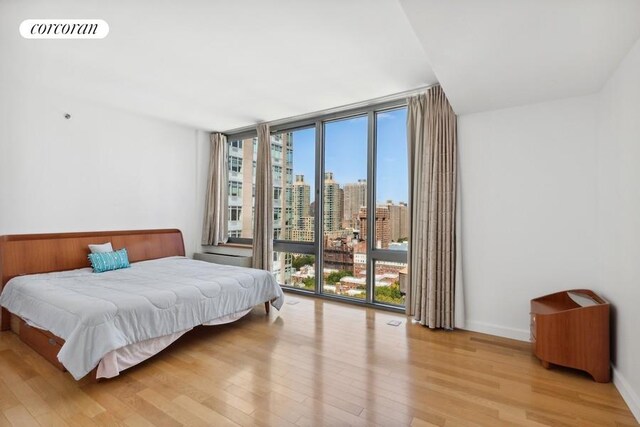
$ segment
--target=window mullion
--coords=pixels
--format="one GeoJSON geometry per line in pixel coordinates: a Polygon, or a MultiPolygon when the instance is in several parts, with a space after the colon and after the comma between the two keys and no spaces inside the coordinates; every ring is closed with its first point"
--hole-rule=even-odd
{"type": "Polygon", "coordinates": [[[366,303],[372,303],[374,299],[375,283],[375,275],[374,262],[372,259],[372,251],[375,246],[376,230],[375,213],[376,207],[375,194],[375,162],[376,124],[374,111],[369,111],[367,115],[368,121],[367,150],[367,210],[366,260],[367,281],[366,292],[366,303]]]}
{"type": "Polygon", "coordinates": [[[324,172],[325,167],[324,162],[324,125],[322,121],[318,120],[315,124],[316,164],[314,218],[315,216],[315,274],[316,278],[314,291],[318,295],[323,292],[323,278],[324,258],[323,249],[324,231],[323,227],[324,185],[324,172]]]}

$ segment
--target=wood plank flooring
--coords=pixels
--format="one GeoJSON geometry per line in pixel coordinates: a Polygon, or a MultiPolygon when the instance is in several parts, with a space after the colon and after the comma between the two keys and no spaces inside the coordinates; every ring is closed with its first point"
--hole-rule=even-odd
{"type": "Polygon", "coordinates": [[[76,383],[69,374],[61,373],[8,332],[0,332],[0,425],[73,426],[77,425],[170,426],[190,425],[239,426],[333,426],[554,425],[638,425],[613,384],[598,384],[579,372],[558,368],[546,370],[531,356],[528,344],[464,331],[432,331],[414,324],[401,315],[287,294],[284,309],[266,316],[262,304],[242,320],[231,325],[198,328],[155,357],[116,378],[95,384],[86,379],[76,383]],[[389,320],[402,320],[401,326],[388,326],[389,320]]]}

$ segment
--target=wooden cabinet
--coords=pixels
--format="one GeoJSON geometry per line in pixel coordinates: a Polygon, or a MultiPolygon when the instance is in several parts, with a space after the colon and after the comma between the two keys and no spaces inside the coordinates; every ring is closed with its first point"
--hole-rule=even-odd
{"type": "Polygon", "coordinates": [[[610,304],[590,290],[569,290],[548,295],[531,300],[531,323],[530,323],[532,350],[546,368],[553,364],[569,367],[586,371],[598,382],[610,382],[610,328],[609,324],[610,304]]]}

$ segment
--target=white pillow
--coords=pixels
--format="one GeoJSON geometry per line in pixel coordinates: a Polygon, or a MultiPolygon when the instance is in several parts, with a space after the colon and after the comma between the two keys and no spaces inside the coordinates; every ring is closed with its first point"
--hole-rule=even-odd
{"type": "Polygon", "coordinates": [[[112,244],[109,242],[102,244],[89,244],[88,246],[91,253],[100,253],[113,252],[112,244]]]}

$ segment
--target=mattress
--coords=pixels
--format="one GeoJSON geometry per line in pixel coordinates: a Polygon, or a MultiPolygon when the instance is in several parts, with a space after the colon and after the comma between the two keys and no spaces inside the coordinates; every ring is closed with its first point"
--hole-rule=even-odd
{"type": "Polygon", "coordinates": [[[241,312],[265,301],[271,301],[275,308],[280,309],[284,300],[283,292],[271,273],[261,270],[214,264],[181,257],[171,257],[134,263],[130,268],[94,274],[90,268],[60,272],[15,277],[8,282],[0,298],[0,304],[32,325],[51,332],[66,341],[58,354],[59,360],[75,379],[80,379],[97,366],[101,359],[114,350],[155,338],[169,336],[215,320],[241,312]]]}
{"type": "MultiPolygon", "coordinates": [[[[105,355],[101,360],[98,365],[96,373],[96,378],[112,378],[119,375],[123,371],[142,362],[163,350],[192,329],[189,329],[168,335],[151,339],[136,343],[131,344],[112,351],[105,355]]],[[[238,320],[249,313],[252,309],[248,309],[240,312],[225,316],[205,323],[206,326],[215,326],[233,322],[238,320]]]]}

